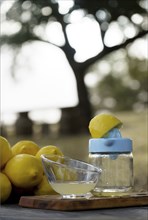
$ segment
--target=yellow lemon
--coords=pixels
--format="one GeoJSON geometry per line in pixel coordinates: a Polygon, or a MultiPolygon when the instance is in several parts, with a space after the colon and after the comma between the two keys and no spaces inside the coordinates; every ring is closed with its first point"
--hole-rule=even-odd
{"type": "Polygon", "coordinates": [[[11,183],[7,176],[3,173],[0,172],[0,203],[4,203],[9,197],[11,193],[12,188],[11,183]]]}
{"type": "Polygon", "coordinates": [[[120,127],[122,124],[122,122],[117,118],[113,115],[111,114],[107,114],[104,113],[100,114],[91,119],[89,125],[89,130],[92,137],[93,138],[100,138],[104,136],[107,132],[116,127],[120,127]]]}
{"type": "Polygon", "coordinates": [[[34,191],[34,194],[37,195],[48,195],[57,194],[53,189],[48,181],[46,176],[44,175],[41,182],[38,184],[34,191]]]}
{"type": "Polygon", "coordinates": [[[28,140],[22,140],[16,143],[16,144],[12,146],[12,151],[13,155],[22,154],[27,154],[36,155],[36,154],[40,149],[40,148],[35,142],[28,140]]]}
{"type": "Polygon", "coordinates": [[[4,171],[14,185],[14,186],[22,188],[30,188],[37,185],[41,182],[43,175],[43,168],[41,162],[35,156],[27,154],[19,154],[10,159],[7,163],[5,167],[4,171]]]}
{"type": "Polygon", "coordinates": [[[77,179],[77,175],[76,171],[72,169],[70,170],[69,170],[64,167],[54,167],[54,171],[56,175],[57,180],[61,180],[72,181],[76,181],[77,179]]]}
{"type": "MultiPolygon", "coordinates": [[[[48,146],[43,147],[37,152],[36,156],[39,160],[41,158],[39,157],[43,154],[56,155],[54,156],[58,155],[63,156],[63,154],[61,150],[57,147],[52,145],[48,145],[48,146]]],[[[53,160],[55,159],[53,158],[52,158],[53,160]]]]}
{"type": "Polygon", "coordinates": [[[0,136],[0,168],[4,167],[4,166],[7,162],[12,156],[12,152],[11,147],[8,141],[4,137],[0,136]]]}

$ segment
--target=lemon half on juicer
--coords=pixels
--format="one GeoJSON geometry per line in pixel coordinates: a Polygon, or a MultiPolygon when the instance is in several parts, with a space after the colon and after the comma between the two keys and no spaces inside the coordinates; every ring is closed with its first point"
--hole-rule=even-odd
{"type": "Polygon", "coordinates": [[[102,113],[102,114],[97,115],[93,118],[90,121],[89,126],[89,130],[92,137],[93,138],[100,138],[105,136],[111,129],[116,128],[120,128],[122,124],[122,122],[117,118],[113,115],[111,114],[102,113]]]}

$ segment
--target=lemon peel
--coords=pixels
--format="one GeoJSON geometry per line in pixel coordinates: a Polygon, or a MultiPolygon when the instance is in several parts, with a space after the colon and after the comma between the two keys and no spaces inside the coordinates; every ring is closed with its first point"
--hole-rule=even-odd
{"type": "Polygon", "coordinates": [[[4,203],[9,197],[11,193],[12,189],[11,183],[7,176],[3,173],[0,172],[0,203],[4,203]]]}
{"type": "Polygon", "coordinates": [[[35,142],[28,140],[22,140],[16,143],[16,144],[12,146],[12,151],[13,155],[21,154],[25,154],[36,155],[36,154],[40,149],[40,148],[35,142]]]}
{"type": "Polygon", "coordinates": [[[6,165],[4,171],[5,173],[9,178],[11,182],[14,186],[22,188],[30,188],[37,185],[41,182],[43,175],[43,168],[41,162],[35,156],[27,154],[18,154],[9,160],[6,165]]]}
{"type": "Polygon", "coordinates": [[[12,152],[11,147],[9,143],[6,138],[5,138],[1,136],[0,137],[0,168],[3,168],[7,162],[12,156],[12,152]]]}
{"type": "Polygon", "coordinates": [[[34,194],[37,195],[48,195],[57,194],[53,189],[48,181],[46,176],[44,174],[42,180],[39,184],[38,184],[34,190],[34,194]]]}
{"type": "MultiPolygon", "coordinates": [[[[36,157],[41,160],[41,156],[42,154],[55,155],[55,156],[58,155],[63,156],[63,152],[56,146],[52,145],[47,145],[49,146],[45,146],[43,147],[37,152],[36,157]]],[[[52,156],[53,160],[54,160],[54,159],[52,156]]]]}
{"type": "Polygon", "coordinates": [[[107,134],[110,130],[114,128],[118,128],[121,127],[122,123],[118,118],[111,114],[102,113],[102,114],[97,115],[93,118],[90,120],[89,125],[89,130],[92,137],[93,138],[101,138],[107,134]]]}

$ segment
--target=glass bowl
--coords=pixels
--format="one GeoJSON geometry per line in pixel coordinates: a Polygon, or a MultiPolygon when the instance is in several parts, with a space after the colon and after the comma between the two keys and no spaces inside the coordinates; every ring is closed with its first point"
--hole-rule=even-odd
{"type": "Polygon", "coordinates": [[[63,156],[53,155],[41,155],[44,170],[50,184],[55,191],[61,195],[64,199],[67,198],[88,198],[92,196],[91,192],[95,187],[99,179],[102,170],[92,165],[82,161],[63,156]]]}

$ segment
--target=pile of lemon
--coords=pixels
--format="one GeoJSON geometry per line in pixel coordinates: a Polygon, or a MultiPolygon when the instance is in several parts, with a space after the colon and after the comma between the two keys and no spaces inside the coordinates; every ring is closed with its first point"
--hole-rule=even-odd
{"type": "Polygon", "coordinates": [[[1,136],[0,137],[0,203],[6,202],[13,194],[20,193],[24,192],[30,192],[34,195],[55,194],[52,188],[48,182],[43,170],[42,163],[40,158],[41,154],[63,155],[62,151],[58,147],[51,145],[46,146],[41,148],[34,142],[29,140],[22,140],[18,142],[13,146],[11,147],[7,139],[1,136]]]}

